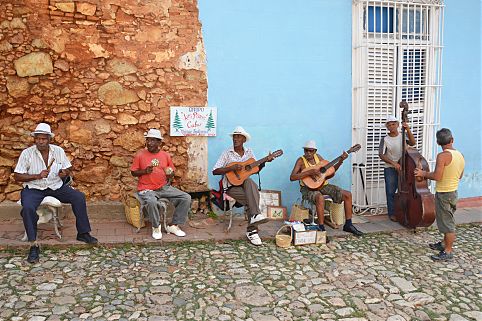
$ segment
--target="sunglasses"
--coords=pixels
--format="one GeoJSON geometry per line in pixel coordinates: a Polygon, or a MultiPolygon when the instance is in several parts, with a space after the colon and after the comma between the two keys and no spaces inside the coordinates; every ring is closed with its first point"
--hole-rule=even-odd
{"type": "Polygon", "coordinates": [[[306,152],[310,152],[311,153],[316,152],[316,149],[306,148],[304,148],[305,153],[306,152]]]}

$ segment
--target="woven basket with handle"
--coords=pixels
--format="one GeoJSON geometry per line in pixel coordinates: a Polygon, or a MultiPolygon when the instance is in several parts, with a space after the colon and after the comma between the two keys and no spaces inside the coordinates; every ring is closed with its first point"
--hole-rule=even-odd
{"type": "Polygon", "coordinates": [[[293,237],[292,233],[292,229],[290,225],[283,225],[278,231],[275,236],[275,239],[276,245],[282,248],[286,248],[290,246],[291,246],[292,239],[293,237]],[[289,235],[285,234],[280,234],[281,232],[284,228],[288,228],[290,233],[289,235]]]}

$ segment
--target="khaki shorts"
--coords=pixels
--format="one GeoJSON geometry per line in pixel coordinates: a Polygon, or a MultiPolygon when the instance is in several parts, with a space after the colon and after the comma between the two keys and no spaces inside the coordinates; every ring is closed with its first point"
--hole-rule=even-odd
{"type": "Polygon", "coordinates": [[[334,203],[338,204],[342,203],[343,199],[342,192],[341,188],[335,185],[329,184],[327,184],[318,190],[312,190],[304,186],[301,186],[300,191],[302,195],[303,199],[306,199],[314,204],[315,202],[316,204],[316,196],[321,193],[321,194],[329,196],[333,201],[334,203]]]}
{"type": "Polygon", "coordinates": [[[456,208],[456,203],[458,198],[457,191],[451,192],[438,192],[435,194],[436,220],[438,228],[441,233],[455,233],[455,224],[454,215],[456,208]]]}

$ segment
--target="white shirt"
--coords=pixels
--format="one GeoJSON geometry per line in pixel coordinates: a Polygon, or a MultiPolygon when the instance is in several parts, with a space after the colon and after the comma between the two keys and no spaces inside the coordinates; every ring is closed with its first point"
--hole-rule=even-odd
{"type": "MultiPolygon", "coordinates": [[[[22,186],[34,189],[44,190],[48,188],[55,190],[61,187],[63,183],[58,174],[61,169],[66,169],[72,166],[66,155],[64,150],[60,147],[55,145],[49,144],[49,149],[48,164],[52,164],[50,168],[49,174],[46,178],[34,180],[28,182],[24,182],[22,186]]],[[[34,175],[39,174],[42,170],[46,170],[47,166],[44,161],[40,152],[35,145],[34,145],[22,151],[19,158],[18,162],[14,171],[19,174],[25,174],[34,175]]]]}
{"type": "MultiPolygon", "coordinates": [[[[391,160],[397,163],[402,156],[402,144],[401,133],[400,133],[394,137],[387,135],[381,139],[379,147],[379,154],[385,154],[391,160]]],[[[395,167],[388,163],[385,163],[385,167],[395,167]]]]}
{"type": "MultiPolygon", "coordinates": [[[[244,153],[241,157],[236,151],[235,153],[234,147],[230,147],[230,148],[224,151],[219,158],[213,167],[213,171],[219,168],[227,167],[230,163],[237,162],[243,162],[251,158],[256,159],[254,154],[251,148],[244,148],[244,153]]],[[[225,176],[223,176],[223,186],[226,188],[231,186],[225,176]]]]}

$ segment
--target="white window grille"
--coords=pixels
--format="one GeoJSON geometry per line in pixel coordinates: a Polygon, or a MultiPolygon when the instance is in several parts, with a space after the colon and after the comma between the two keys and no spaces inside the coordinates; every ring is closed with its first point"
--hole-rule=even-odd
{"type": "Polygon", "coordinates": [[[387,132],[384,123],[387,115],[394,115],[400,119],[399,101],[406,100],[410,106],[409,124],[416,140],[416,147],[427,160],[432,169],[434,164],[436,155],[435,132],[439,124],[439,114],[442,82],[441,75],[444,0],[353,0],[352,75],[352,110],[353,124],[352,137],[353,143],[362,143],[363,149],[352,155],[352,182],[353,204],[356,213],[378,214],[382,212],[386,205],[383,171],[384,165],[378,156],[378,148],[380,140],[387,132]]]}

